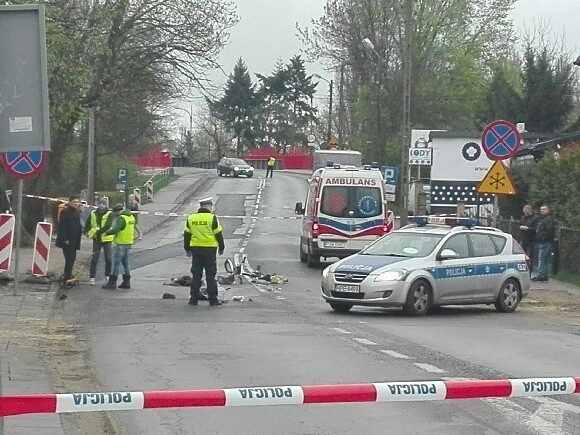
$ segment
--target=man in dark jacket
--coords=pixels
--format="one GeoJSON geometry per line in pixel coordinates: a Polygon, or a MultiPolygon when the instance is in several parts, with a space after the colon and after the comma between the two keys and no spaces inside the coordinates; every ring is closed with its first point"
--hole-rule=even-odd
{"type": "Polygon", "coordinates": [[[537,223],[535,239],[538,246],[538,275],[531,279],[534,281],[548,281],[548,269],[552,251],[552,247],[555,236],[555,223],[548,206],[549,205],[541,205],[540,211],[541,217],[537,223]]]}
{"type": "MultiPolygon", "coordinates": [[[[523,214],[520,220],[520,224],[519,228],[521,236],[520,241],[522,247],[530,259],[533,266],[534,258],[534,247],[535,235],[538,218],[533,212],[531,205],[525,205],[523,208],[523,214]]],[[[531,274],[531,267],[530,272],[531,274]]]]}
{"type": "Polygon", "coordinates": [[[80,198],[77,196],[71,196],[68,202],[59,215],[58,226],[58,231],[55,245],[62,249],[65,260],[64,273],[66,281],[72,277],[72,272],[76,258],[76,251],[80,249],[82,229],[79,210],[80,206],[80,198]]]}

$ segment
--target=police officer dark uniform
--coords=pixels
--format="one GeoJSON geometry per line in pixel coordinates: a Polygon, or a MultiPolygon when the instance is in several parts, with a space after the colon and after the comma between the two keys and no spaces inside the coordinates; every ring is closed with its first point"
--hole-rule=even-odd
{"type": "Polygon", "coordinates": [[[200,207],[197,212],[188,216],[184,231],[184,248],[188,256],[192,257],[192,264],[191,268],[192,278],[189,305],[197,305],[200,298],[200,289],[203,270],[205,270],[206,281],[207,285],[207,293],[210,305],[215,306],[222,305],[222,302],[217,299],[218,289],[216,278],[217,271],[216,256],[216,251],[221,255],[224,251],[225,247],[222,232],[222,228],[216,215],[212,213],[213,198],[209,197],[199,201],[200,207]]]}

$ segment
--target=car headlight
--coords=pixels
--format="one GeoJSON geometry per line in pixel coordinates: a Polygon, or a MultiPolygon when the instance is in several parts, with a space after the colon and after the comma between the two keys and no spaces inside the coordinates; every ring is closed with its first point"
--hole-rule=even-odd
{"type": "Polygon", "coordinates": [[[254,171],[254,167],[250,167],[249,170],[250,171],[254,171]]]}
{"type": "Polygon", "coordinates": [[[403,280],[407,274],[407,270],[391,270],[379,274],[375,279],[374,281],[376,282],[399,281],[403,280]]]}
{"type": "Polygon", "coordinates": [[[239,167],[234,167],[234,169],[233,167],[234,171],[239,171],[239,167]]]}
{"type": "Polygon", "coordinates": [[[322,277],[325,279],[327,279],[330,271],[330,266],[329,266],[325,268],[322,273],[322,277]]]}

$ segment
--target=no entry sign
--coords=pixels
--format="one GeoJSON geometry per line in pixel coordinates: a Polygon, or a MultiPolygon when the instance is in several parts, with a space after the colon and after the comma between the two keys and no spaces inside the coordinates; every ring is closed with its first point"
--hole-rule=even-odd
{"type": "Polygon", "coordinates": [[[505,120],[496,120],[486,126],[482,134],[482,146],[487,155],[490,160],[503,160],[513,157],[517,151],[520,145],[521,137],[515,125],[505,120]]]}
{"type": "Polygon", "coordinates": [[[2,163],[6,171],[15,178],[24,179],[33,178],[40,174],[48,159],[48,153],[44,151],[29,151],[27,152],[12,152],[2,153],[1,156],[2,163]]]}

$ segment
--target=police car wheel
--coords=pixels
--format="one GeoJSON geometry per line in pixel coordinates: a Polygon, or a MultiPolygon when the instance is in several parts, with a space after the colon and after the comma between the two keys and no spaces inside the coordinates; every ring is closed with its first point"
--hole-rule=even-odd
{"type": "Polygon", "coordinates": [[[403,308],[405,313],[412,316],[421,316],[426,314],[432,306],[433,299],[432,290],[428,282],[421,280],[417,280],[411,284],[407,296],[406,302],[403,308]]]}
{"type": "Polygon", "coordinates": [[[518,281],[512,278],[509,278],[503,283],[496,301],[494,304],[497,311],[504,313],[511,313],[515,311],[518,305],[521,300],[521,289],[518,281]]]}
{"type": "Polygon", "coordinates": [[[329,303],[329,304],[334,311],[344,313],[350,311],[353,306],[354,305],[348,304],[343,304],[333,303],[329,303]]]}

